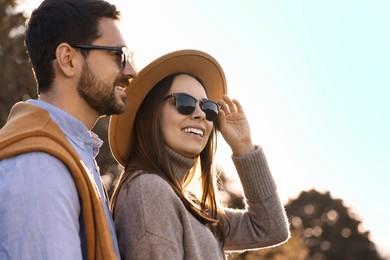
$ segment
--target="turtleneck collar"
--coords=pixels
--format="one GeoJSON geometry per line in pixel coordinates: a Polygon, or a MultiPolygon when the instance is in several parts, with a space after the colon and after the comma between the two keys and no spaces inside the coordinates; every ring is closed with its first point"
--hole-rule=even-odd
{"type": "Polygon", "coordinates": [[[171,165],[174,172],[180,181],[183,182],[187,172],[195,165],[195,160],[191,158],[187,158],[168,147],[166,145],[166,149],[171,160],[171,165]]]}

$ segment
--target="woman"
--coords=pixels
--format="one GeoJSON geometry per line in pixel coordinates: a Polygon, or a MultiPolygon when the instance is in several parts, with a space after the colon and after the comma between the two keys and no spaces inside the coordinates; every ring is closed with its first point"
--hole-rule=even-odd
{"type": "Polygon", "coordinates": [[[239,101],[227,97],[225,76],[217,61],[207,54],[199,51],[185,50],[168,54],[154,61],[143,69],[127,90],[126,112],[118,116],[113,116],[110,122],[110,147],[115,157],[125,168],[114,189],[112,200],[112,207],[122,259],[225,259],[224,250],[244,250],[272,246],[286,241],[289,236],[288,223],[273,180],[261,148],[252,144],[249,125],[239,101]],[[233,151],[232,157],[241,180],[248,207],[244,210],[226,209],[219,205],[216,197],[214,159],[217,128],[233,151]],[[201,187],[199,195],[188,188],[194,182],[199,182],[201,187]]]}

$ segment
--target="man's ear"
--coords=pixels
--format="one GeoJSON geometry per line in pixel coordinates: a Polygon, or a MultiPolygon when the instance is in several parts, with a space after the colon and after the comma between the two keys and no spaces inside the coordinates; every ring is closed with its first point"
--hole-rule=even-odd
{"type": "Polygon", "coordinates": [[[80,69],[80,66],[82,66],[82,55],[77,50],[72,47],[67,43],[62,43],[56,47],[56,60],[58,68],[63,74],[63,75],[67,77],[71,77],[75,76],[80,69]]]}

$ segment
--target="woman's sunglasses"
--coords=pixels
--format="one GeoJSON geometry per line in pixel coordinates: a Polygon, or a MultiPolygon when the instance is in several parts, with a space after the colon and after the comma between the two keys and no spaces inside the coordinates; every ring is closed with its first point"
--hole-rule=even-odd
{"type": "Polygon", "coordinates": [[[210,121],[214,121],[217,118],[219,109],[220,109],[220,105],[216,102],[206,99],[201,99],[199,100],[192,96],[188,94],[182,93],[174,93],[165,97],[164,100],[166,100],[170,98],[174,98],[175,100],[176,107],[179,113],[180,113],[184,115],[189,115],[193,113],[195,111],[196,105],[199,101],[199,105],[201,109],[205,114],[206,116],[206,120],[210,121]]]}

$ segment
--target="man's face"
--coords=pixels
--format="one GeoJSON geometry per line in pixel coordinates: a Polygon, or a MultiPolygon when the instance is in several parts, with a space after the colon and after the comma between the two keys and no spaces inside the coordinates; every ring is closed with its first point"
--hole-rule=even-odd
{"type": "Polygon", "coordinates": [[[86,62],[84,62],[82,72],[77,88],[80,95],[88,104],[92,108],[100,115],[107,115],[118,114],[123,113],[125,108],[124,104],[126,99],[126,95],[122,89],[118,87],[121,86],[126,87],[129,83],[129,79],[120,75],[112,82],[112,81],[102,79],[97,75],[92,72],[86,62]]]}
{"type": "MultiPolygon", "coordinates": [[[[123,69],[120,64],[120,56],[119,52],[97,49],[88,50],[88,55],[84,62],[77,88],[80,95],[87,103],[99,116],[104,115],[120,114],[124,112],[125,108],[126,94],[123,89],[129,85],[129,79],[135,77],[137,74],[132,64],[128,63],[123,69]]],[[[117,26],[116,20],[105,18],[99,22],[99,26],[101,37],[92,43],[92,45],[115,47],[122,47],[126,45],[117,26]]]]}

